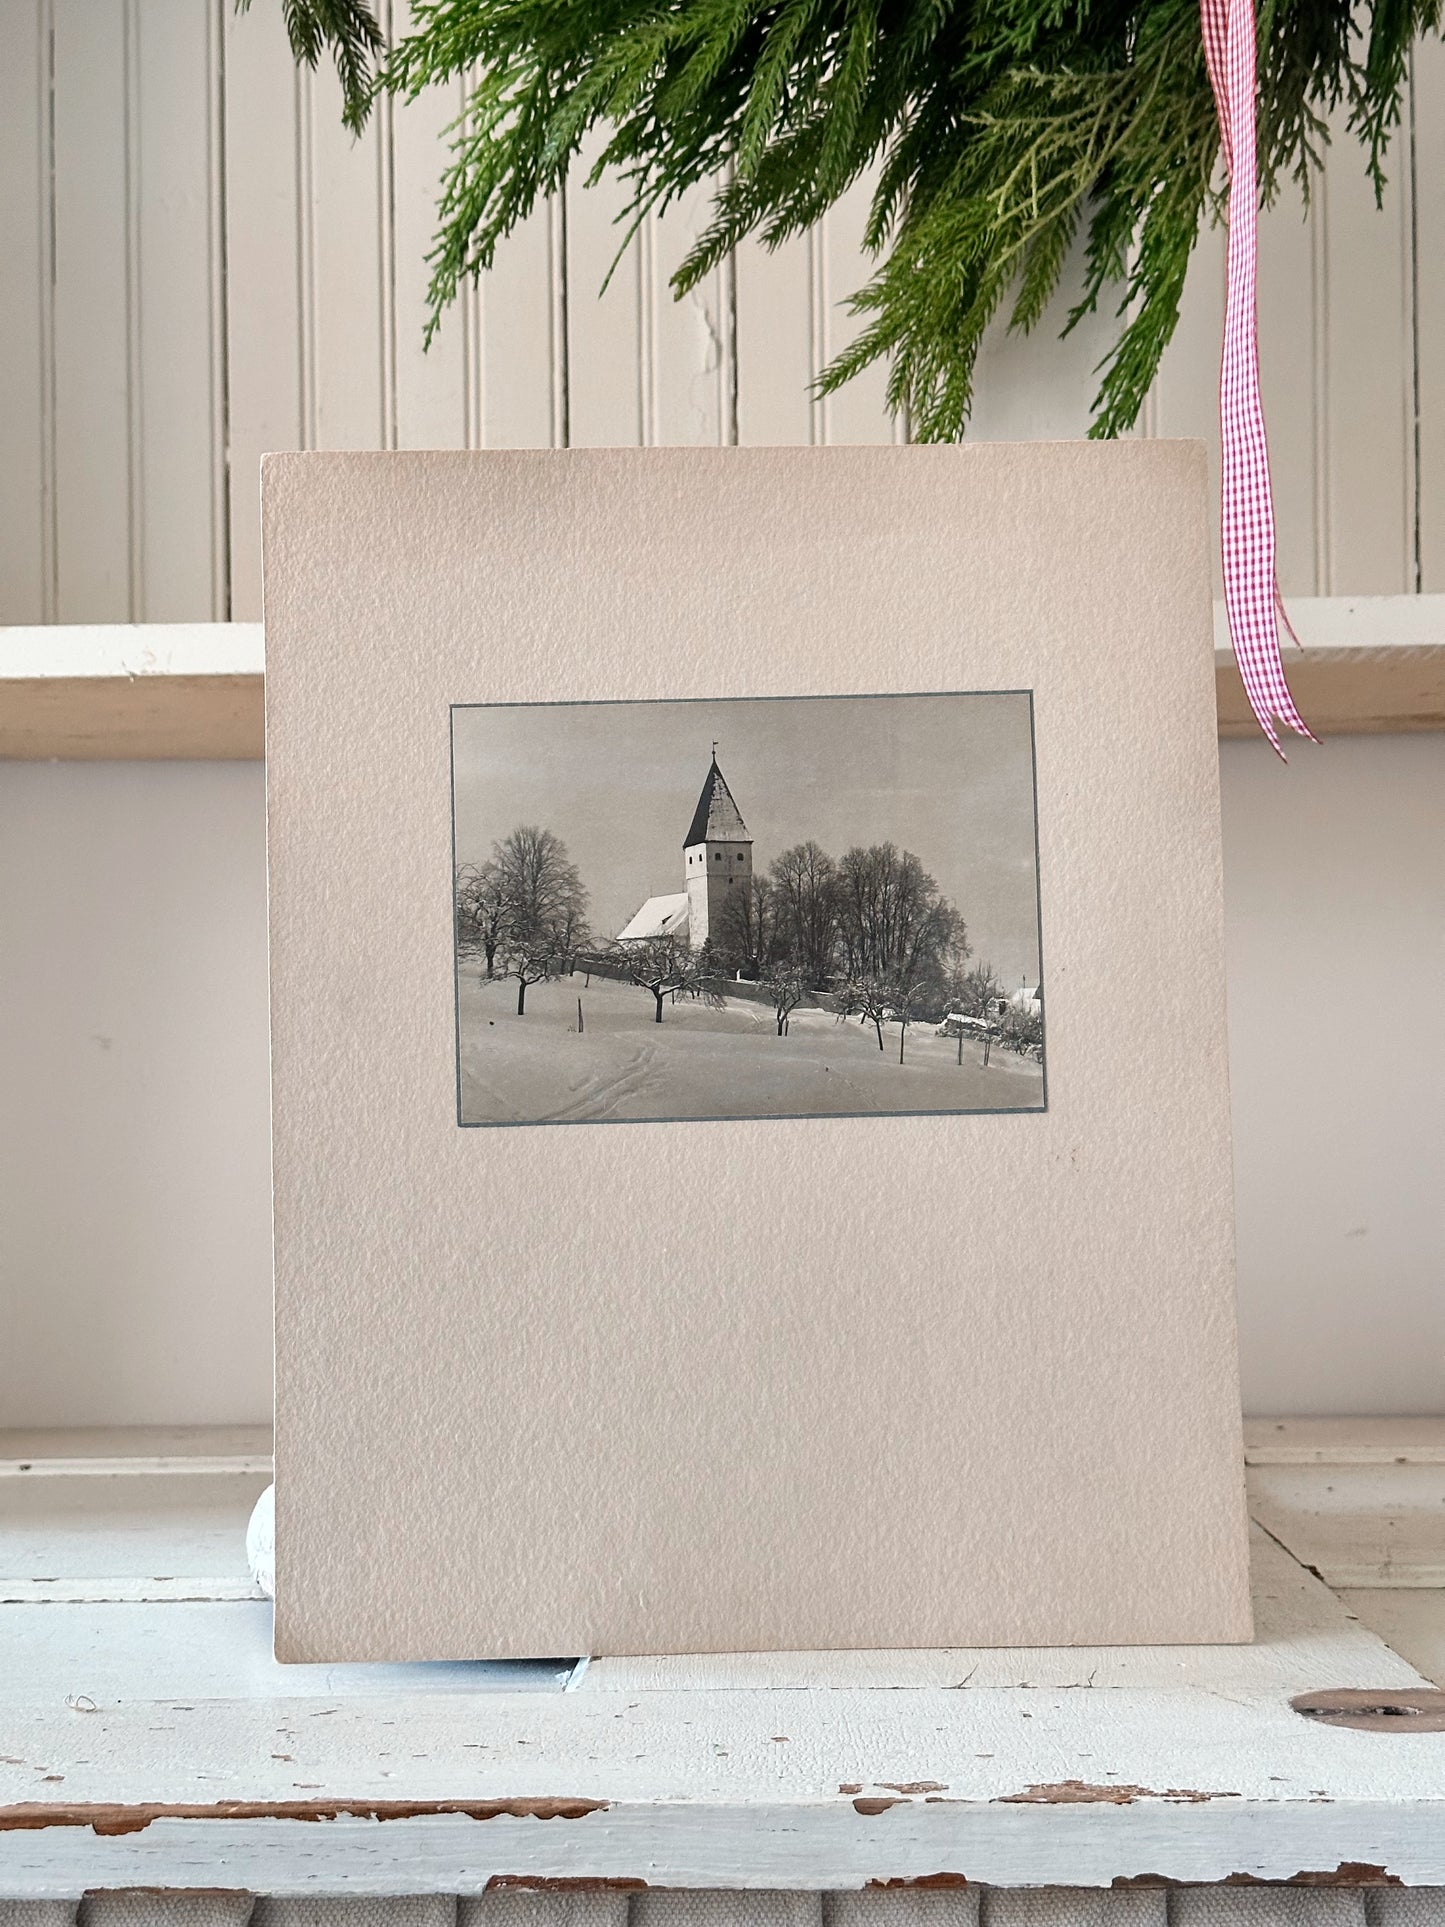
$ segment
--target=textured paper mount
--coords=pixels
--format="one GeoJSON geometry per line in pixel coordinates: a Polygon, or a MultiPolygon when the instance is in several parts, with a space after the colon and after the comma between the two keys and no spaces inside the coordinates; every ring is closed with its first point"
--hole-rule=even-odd
{"type": "Polygon", "coordinates": [[[1203,451],[1198,445],[1127,442],[958,448],[274,456],[264,466],[277,1347],[277,1656],[287,1660],[427,1659],[592,1653],[1231,1641],[1250,1637],[1235,1331],[1214,689],[1203,451]],[[493,1130],[459,1129],[456,1112],[449,737],[452,704],[909,692],[1031,690],[1048,1034],[1048,1110],[1007,1114],[801,1118],[493,1130]]]}

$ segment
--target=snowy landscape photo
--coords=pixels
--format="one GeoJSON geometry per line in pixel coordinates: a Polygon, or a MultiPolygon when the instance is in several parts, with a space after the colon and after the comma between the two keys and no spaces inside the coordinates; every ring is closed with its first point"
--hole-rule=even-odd
{"type": "Polygon", "coordinates": [[[1039,929],[1032,702],[1028,691],[577,704],[459,705],[451,710],[458,1123],[469,1126],[802,1116],[1041,1111],[1045,1104],[1045,1006],[1039,929]]]}

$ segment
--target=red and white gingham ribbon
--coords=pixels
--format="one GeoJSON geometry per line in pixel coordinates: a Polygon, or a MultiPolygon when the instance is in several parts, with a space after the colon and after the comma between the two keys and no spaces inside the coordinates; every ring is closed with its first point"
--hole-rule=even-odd
{"type": "Polygon", "coordinates": [[[1216,103],[1229,182],[1226,310],[1220,378],[1220,413],[1222,452],[1222,566],[1228,622],[1235,655],[1251,709],[1276,752],[1280,751],[1276,722],[1314,740],[1295,707],[1285,679],[1279,644],[1278,619],[1289,629],[1276,581],[1276,538],[1266,438],[1259,384],[1256,314],[1258,200],[1256,138],[1256,31],[1253,0],[1200,0],[1205,62],[1216,103]]]}

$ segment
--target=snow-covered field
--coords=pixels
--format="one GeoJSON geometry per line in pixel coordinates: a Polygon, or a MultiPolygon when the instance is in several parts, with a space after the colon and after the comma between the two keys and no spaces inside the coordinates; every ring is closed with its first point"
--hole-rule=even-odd
{"type": "Polygon", "coordinates": [[[689,1000],[666,1005],[662,1025],[655,1024],[653,999],[647,991],[597,977],[585,988],[583,975],[529,987],[524,1017],[516,1016],[517,983],[481,980],[477,965],[468,959],[458,972],[461,1122],[474,1123],[1036,1109],[1043,1103],[1042,1066],[996,1047],[985,1070],[980,1044],[966,1038],[960,1066],[955,1040],[937,1038],[929,1025],[910,1026],[900,1066],[898,1025],[884,1025],[885,1050],[879,1052],[875,1030],[816,1009],[794,1011],[787,1036],[779,1038],[770,1008],[734,997],[719,1011],[689,1000]],[[580,995],[585,1029],[576,1028],[580,995]]]}

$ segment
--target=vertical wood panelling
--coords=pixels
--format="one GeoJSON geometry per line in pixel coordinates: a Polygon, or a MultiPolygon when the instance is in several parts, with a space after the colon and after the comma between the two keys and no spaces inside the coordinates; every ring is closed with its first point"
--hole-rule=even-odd
{"type": "Polygon", "coordinates": [[[133,264],[129,258],[135,190],[130,128],[136,110],[134,56],[128,0],[54,0],[54,233],[55,446],[57,619],[67,622],[127,621],[138,615],[133,578],[132,482],[138,424],[138,398],[132,392],[135,327],[133,264]]]}
{"type": "Polygon", "coordinates": [[[1284,595],[1317,594],[1325,534],[1325,497],[1319,459],[1323,451],[1323,423],[1320,412],[1326,344],[1323,307],[1322,224],[1307,217],[1301,190],[1292,182],[1282,189],[1279,202],[1264,215],[1260,224],[1258,290],[1260,377],[1266,405],[1277,534],[1277,574],[1284,595]]]}
{"type": "Polygon", "coordinates": [[[390,267],[383,216],[387,162],[384,118],[373,112],[360,139],[342,125],[339,83],[328,67],[301,76],[302,160],[299,189],[305,218],[303,267],[306,325],[303,334],[303,392],[314,412],[314,446],[325,449],[384,448],[395,446],[394,393],[387,351],[391,340],[390,267]]]}
{"type": "Polygon", "coordinates": [[[1414,56],[1413,103],[1415,280],[1413,343],[1417,358],[1418,440],[1418,587],[1426,593],[1445,591],[1445,42],[1433,37],[1420,41],[1414,56]]]}
{"type": "MultiPolygon", "coordinates": [[[[478,283],[466,280],[427,350],[422,346],[428,313],[427,292],[441,178],[454,125],[465,108],[469,85],[461,81],[400,105],[380,103],[380,136],[383,146],[383,229],[389,225],[391,358],[394,363],[396,446],[404,448],[546,447],[566,442],[564,216],[559,205],[543,205],[501,246],[495,267],[478,283]]],[[[392,44],[412,29],[409,0],[392,0],[392,44]]]]}
{"type": "Polygon", "coordinates": [[[982,342],[976,368],[974,409],[969,426],[969,439],[992,441],[1086,437],[1100,377],[1098,366],[1113,341],[1115,296],[1105,296],[1098,312],[1084,319],[1067,337],[1062,333],[1083,281],[1084,254],[1082,238],[1065,264],[1057,293],[1035,328],[1027,335],[1010,327],[1011,303],[1005,303],[982,342]]]}
{"type": "Polygon", "coordinates": [[[564,446],[568,442],[567,229],[565,201],[560,195],[534,211],[501,246],[494,266],[471,295],[479,348],[480,445],[498,448],[564,446]]]}
{"type": "Polygon", "coordinates": [[[650,370],[643,366],[643,257],[637,236],[632,239],[620,259],[615,258],[627,228],[619,223],[627,204],[626,183],[610,175],[591,188],[584,184],[596,149],[576,161],[566,192],[566,264],[569,440],[573,446],[632,446],[645,442],[644,393],[650,370]]]}
{"type": "MultiPolygon", "coordinates": [[[[1260,364],[1276,504],[1281,587],[1288,594],[1400,593],[1414,586],[1414,480],[1408,163],[1408,129],[1396,154],[1400,178],[1377,212],[1357,143],[1340,128],[1314,187],[1307,221],[1298,189],[1290,185],[1261,222],[1259,277],[1260,364]]],[[[1223,313],[1225,236],[1210,228],[1196,247],[1175,339],[1164,357],[1148,415],[1151,433],[1205,438],[1218,495],[1217,376],[1223,313]]]]}
{"type": "MultiPolygon", "coordinates": [[[[468,447],[479,443],[480,352],[476,334],[476,294],[469,286],[446,317],[429,350],[422,347],[427,311],[426,293],[430,270],[425,258],[432,245],[438,182],[445,155],[446,129],[461,111],[465,93],[459,82],[447,88],[433,88],[401,108],[385,103],[384,149],[389,141],[390,159],[383,186],[390,203],[391,271],[394,297],[392,347],[395,386],[396,446],[407,449],[468,447]]],[[[410,28],[410,11],[404,0],[398,0],[393,19],[394,38],[402,38],[410,28]]]]}
{"type": "MultiPolygon", "coordinates": [[[[360,143],[341,127],[335,74],[296,75],[278,9],[236,16],[228,0],[12,0],[0,16],[0,159],[4,180],[3,364],[0,368],[0,614],[10,621],[252,617],[260,611],[257,462],[266,448],[855,442],[900,439],[881,365],[826,400],[810,384],[860,325],[844,305],[873,269],[861,245],[871,183],[862,180],[814,231],[771,253],[752,241],[682,304],[672,301],[668,278],[709,213],[707,194],[642,225],[601,300],[598,291],[621,238],[622,183],[583,190],[584,159],[562,199],[540,209],[501,248],[496,268],[462,295],[426,356],[420,346],[444,130],[465,102],[461,84],[401,106],[383,102],[360,143]]],[[[1276,483],[1282,584],[1288,593],[1362,593],[1445,587],[1445,112],[1445,47],[1422,43],[1383,214],[1376,211],[1357,143],[1339,128],[1307,223],[1293,189],[1261,225],[1260,353],[1276,483]]],[[[1093,319],[1061,345],[1062,302],[1029,341],[994,327],[980,357],[972,434],[982,439],[1082,434],[1113,317],[1093,319]]],[[[1140,425],[1146,434],[1203,434],[1213,450],[1224,236],[1212,229],[1196,249],[1179,327],[1140,425]]],[[[384,0],[382,17],[396,38],[410,25],[409,0],[384,0]]]]}
{"type": "MultiPolygon", "coordinates": [[[[377,166],[379,284],[378,288],[381,366],[381,405],[385,446],[395,450],[399,445],[398,341],[397,336],[398,302],[397,297],[395,143],[395,103],[389,94],[376,103],[373,118],[378,145],[377,166]]],[[[390,31],[394,8],[391,0],[385,0],[381,13],[386,31],[390,31]]]]}
{"type": "Polygon", "coordinates": [[[812,298],[814,236],[796,236],[772,251],[755,239],[745,240],[738,248],[735,261],[737,430],[741,445],[808,445],[821,438],[819,407],[809,391],[818,361],[812,298]]]}
{"type": "Polygon", "coordinates": [[[1219,490],[1218,376],[1225,303],[1225,235],[1223,229],[1210,226],[1202,229],[1191,258],[1174,336],[1165,352],[1146,410],[1148,432],[1164,438],[1201,439],[1207,446],[1210,470],[1210,507],[1216,595],[1220,592],[1218,552],[1219,490]]]}
{"type": "Polygon", "coordinates": [[[565,291],[567,326],[568,437],[573,446],[634,445],[717,445],[735,439],[731,269],[719,268],[680,303],[673,298],[669,278],[706,222],[710,196],[701,189],[663,215],[647,215],[612,269],[628,227],[626,183],[610,175],[593,188],[584,185],[595,147],[580,159],[567,189],[565,291]],[[609,269],[614,271],[605,293],[598,295],[609,269]]]}
{"type": "Polygon", "coordinates": [[[140,41],[139,0],[124,0],[122,27],[123,41],[125,227],[124,246],[126,322],[126,377],[125,392],[128,469],[126,482],[128,553],[128,607],[133,621],[142,618],[146,604],[145,581],[145,395],[143,373],[143,276],[141,255],[142,143],[142,86],[140,41]]]}
{"type": "Polygon", "coordinates": [[[1327,551],[1322,593],[1387,594],[1413,590],[1414,454],[1408,124],[1397,138],[1383,209],[1377,209],[1360,147],[1347,133],[1342,112],[1334,118],[1334,143],[1326,157],[1323,207],[1327,333],[1324,392],[1327,428],[1327,551]]]}
{"type": "Polygon", "coordinates": [[[1175,332],[1163,356],[1153,392],[1152,426],[1160,437],[1197,437],[1217,445],[1217,399],[1219,355],[1223,329],[1225,298],[1225,236],[1223,228],[1208,226],[1201,231],[1191,257],[1175,332]]]}
{"type": "Polygon", "coordinates": [[[225,32],[229,9],[225,0],[211,0],[208,20],[207,133],[208,213],[207,258],[212,354],[210,429],[213,462],[211,484],[212,613],[215,620],[229,620],[232,610],[230,393],[226,214],[227,204],[225,137],[225,32]]]}
{"type": "MultiPolygon", "coordinates": [[[[865,326],[866,318],[852,315],[846,301],[870,279],[876,264],[863,248],[863,239],[874,182],[871,173],[855,183],[826,214],[818,226],[814,252],[815,294],[820,369],[842,351],[865,326]]],[[[886,400],[888,366],[881,360],[821,402],[822,439],[831,445],[886,443],[907,439],[903,426],[889,411],[886,400]]]]}
{"type": "Polygon", "coordinates": [[[735,273],[738,440],[745,445],[878,443],[906,439],[905,426],[891,415],[886,404],[887,366],[879,362],[833,395],[817,396],[812,387],[818,375],[866,323],[847,308],[848,299],[868,281],[876,265],[862,246],[873,182],[870,175],[859,181],[814,229],[769,251],[757,240],[746,240],[738,250],[735,273]]]}
{"type": "Polygon", "coordinates": [[[719,266],[682,300],[675,300],[669,279],[707,224],[713,194],[700,187],[661,217],[649,217],[643,231],[644,370],[647,376],[644,429],[649,446],[726,445],[736,441],[733,311],[734,286],[731,261],[719,266]]]}
{"type": "Polygon", "coordinates": [[[33,624],[47,620],[53,613],[47,562],[49,427],[47,400],[49,385],[49,269],[47,256],[50,219],[49,112],[49,11],[43,0],[12,0],[0,10],[0,258],[6,265],[0,276],[0,533],[0,623],[33,624]]]}
{"type": "Polygon", "coordinates": [[[133,143],[139,183],[135,231],[136,328],[132,364],[132,407],[139,429],[134,438],[137,569],[141,620],[194,621],[224,615],[226,598],[225,473],[223,430],[224,337],[220,279],[212,272],[218,240],[220,140],[217,55],[225,0],[144,0],[135,19],[139,117],[133,143]]]}
{"type": "Polygon", "coordinates": [[[303,446],[301,392],[301,314],[297,191],[299,87],[279,10],[256,7],[242,17],[227,9],[224,60],[225,249],[231,545],[231,613],[236,620],[256,620],[261,615],[259,461],[265,451],[294,449],[303,446]]]}

